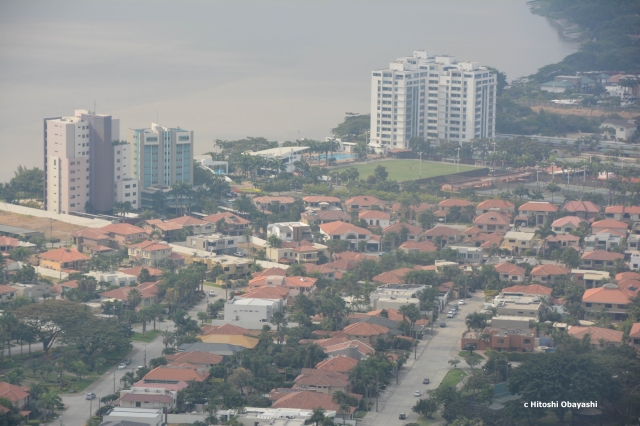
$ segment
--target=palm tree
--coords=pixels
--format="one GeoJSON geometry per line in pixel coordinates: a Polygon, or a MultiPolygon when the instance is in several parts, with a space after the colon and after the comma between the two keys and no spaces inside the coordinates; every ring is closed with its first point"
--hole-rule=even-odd
{"type": "Polygon", "coordinates": [[[478,329],[485,328],[487,320],[484,314],[476,313],[478,312],[473,312],[466,316],[465,323],[468,328],[469,332],[471,328],[478,329]]]}
{"type": "Polygon", "coordinates": [[[135,310],[136,307],[140,304],[142,300],[142,296],[140,292],[137,289],[133,288],[129,293],[127,296],[127,302],[130,308],[130,309],[135,310]]]}
{"type": "Polygon", "coordinates": [[[554,194],[560,191],[561,190],[560,186],[555,183],[556,182],[552,182],[548,184],[546,188],[552,195],[552,202],[551,200],[552,204],[554,200],[554,194]]]}
{"type": "Polygon", "coordinates": [[[167,331],[162,331],[161,336],[162,334],[163,340],[163,344],[165,345],[165,349],[167,349],[169,345],[172,345],[175,341],[175,333],[171,331],[165,330],[167,331]]]}
{"type": "Polygon", "coordinates": [[[278,336],[278,343],[280,343],[280,326],[285,327],[287,326],[288,322],[283,312],[279,311],[275,311],[270,320],[270,323],[276,326],[276,333],[278,336]]]}
{"type": "Polygon", "coordinates": [[[42,394],[39,399],[37,405],[39,408],[43,408],[45,411],[45,415],[48,412],[52,412],[56,407],[62,405],[62,400],[58,393],[52,389],[47,392],[42,394]]]}
{"type": "Polygon", "coordinates": [[[402,314],[403,318],[403,326],[404,330],[403,331],[403,335],[407,336],[406,329],[406,317],[410,310],[409,305],[402,305],[398,310],[399,313],[402,314]]]}

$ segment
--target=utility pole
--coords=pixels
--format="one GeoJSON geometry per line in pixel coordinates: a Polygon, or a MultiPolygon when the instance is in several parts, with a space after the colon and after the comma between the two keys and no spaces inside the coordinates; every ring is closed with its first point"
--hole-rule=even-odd
{"type": "Polygon", "coordinates": [[[113,392],[115,395],[116,389],[116,373],[114,370],[113,379],[113,390],[114,388],[113,392]]]}
{"type": "Polygon", "coordinates": [[[418,153],[420,154],[420,161],[419,165],[420,164],[419,168],[420,172],[419,172],[420,174],[420,178],[422,178],[422,166],[421,168],[422,162],[422,152],[418,153]]]}

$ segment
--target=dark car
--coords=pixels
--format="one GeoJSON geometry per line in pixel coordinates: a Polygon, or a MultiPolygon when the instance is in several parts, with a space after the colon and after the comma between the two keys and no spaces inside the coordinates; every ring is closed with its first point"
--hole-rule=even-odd
{"type": "Polygon", "coordinates": [[[430,383],[430,379],[429,378],[425,378],[424,380],[423,378],[423,384],[428,384],[430,383]]]}
{"type": "Polygon", "coordinates": [[[404,413],[400,413],[399,415],[399,419],[401,420],[405,420],[406,418],[406,414],[404,413]]]}
{"type": "Polygon", "coordinates": [[[445,322],[441,322],[440,325],[441,328],[445,328],[446,327],[446,323],[445,322]]]}

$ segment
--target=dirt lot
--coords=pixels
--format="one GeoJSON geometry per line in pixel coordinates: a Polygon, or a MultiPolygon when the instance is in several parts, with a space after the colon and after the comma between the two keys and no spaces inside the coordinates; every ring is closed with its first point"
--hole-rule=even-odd
{"type": "Polygon", "coordinates": [[[53,237],[63,240],[70,240],[72,233],[85,228],[84,227],[70,224],[50,219],[17,214],[4,211],[0,211],[0,224],[24,228],[44,232],[46,238],[50,238],[52,228],[53,232],[53,237]]]}
{"type": "MultiPolygon", "coordinates": [[[[593,110],[585,108],[573,108],[559,107],[537,106],[531,106],[530,108],[538,113],[542,109],[548,112],[551,112],[563,115],[575,115],[595,117],[606,116],[614,112],[607,112],[599,110],[593,110]]],[[[638,112],[624,111],[615,111],[615,113],[625,118],[634,118],[640,115],[638,112]]]]}

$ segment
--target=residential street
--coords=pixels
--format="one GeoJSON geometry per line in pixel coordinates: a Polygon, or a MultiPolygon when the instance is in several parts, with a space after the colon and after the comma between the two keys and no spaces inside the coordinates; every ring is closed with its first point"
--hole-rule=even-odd
{"type": "MultiPolygon", "coordinates": [[[[97,380],[84,391],[77,394],[63,394],[63,401],[67,409],[63,412],[61,420],[53,421],[50,425],[61,425],[72,426],[83,425],[89,418],[91,409],[94,413],[97,410],[100,398],[114,393],[114,376],[115,378],[115,391],[122,387],[120,379],[126,372],[133,371],[139,366],[144,366],[145,344],[140,342],[133,342],[134,347],[128,356],[133,360],[128,368],[123,370],[118,370],[116,366],[105,373],[101,378],[97,380]],[[97,397],[92,402],[85,399],[85,392],[94,392],[97,397]]],[[[152,342],[146,344],[146,359],[147,363],[152,359],[162,356],[163,345],[161,336],[157,336],[152,342]]],[[[207,303],[207,296],[189,310],[189,316],[197,320],[197,312],[206,311],[207,303]]],[[[156,328],[162,330],[174,330],[173,321],[166,321],[162,323],[157,323],[156,328]]],[[[217,296],[208,298],[212,304],[222,293],[224,298],[224,293],[215,288],[217,296]]],[[[153,330],[153,324],[147,324],[147,330],[153,330]]],[[[141,332],[141,327],[134,327],[134,331],[141,332]]],[[[205,287],[206,294],[210,287],[205,287]]]]}
{"type": "MultiPolygon", "coordinates": [[[[460,350],[460,339],[465,326],[465,317],[475,310],[479,312],[482,308],[482,293],[474,293],[472,298],[467,299],[465,305],[460,306],[459,313],[453,318],[447,319],[444,311],[434,325],[434,335],[422,340],[418,348],[418,356],[415,362],[412,356],[401,372],[399,384],[395,386],[395,381],[389,385],[379,398],[378,405],[378,413],[375,412],[375,401],[373,410],[369,412],[360,424],[365,425],[385,425],[398,424],[398,415],[404,412],[407,416],[406,422],[415,422],[419,416],[410,409],[419,398],[414,396],[415,390],[420,390],[424,398],[426,390],[436,388],[451,367],[447,362],[454,358],[460,350]],[[422,384],[423,378],[429,378],[431,383],[427,385],[422,384]],[[437,327],[443,320],[447,324],[446,328],[437,327]]],[[[463,361],[461,367],[466,367],[463,361]]]]}

